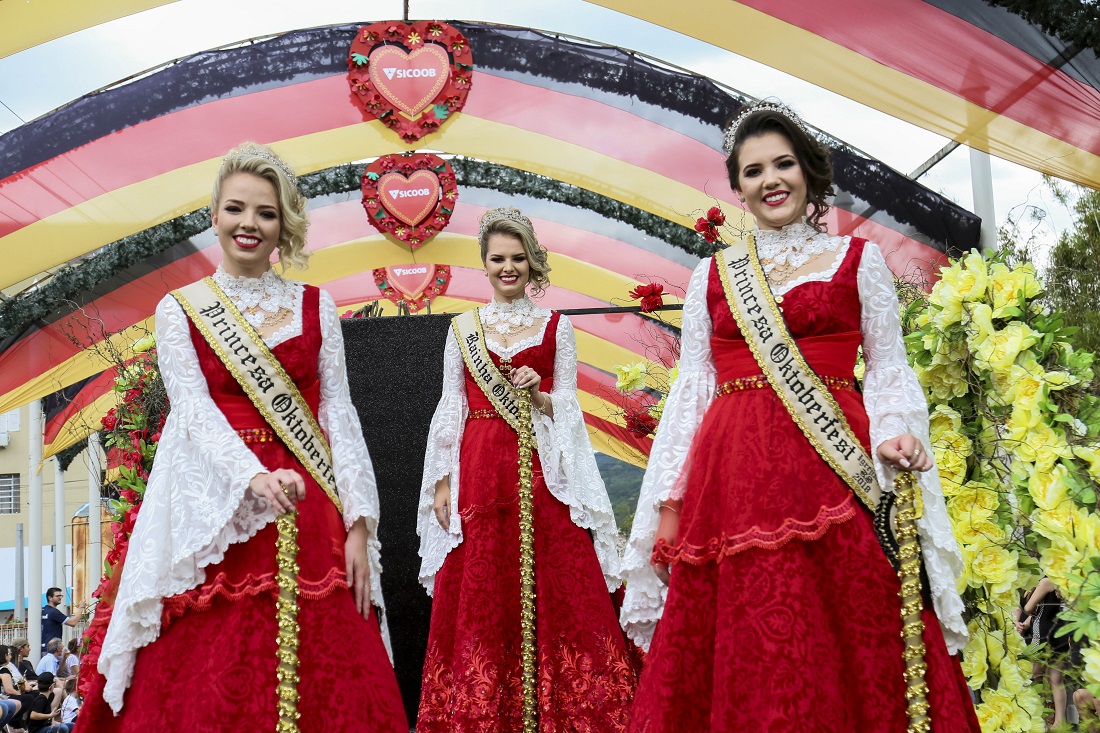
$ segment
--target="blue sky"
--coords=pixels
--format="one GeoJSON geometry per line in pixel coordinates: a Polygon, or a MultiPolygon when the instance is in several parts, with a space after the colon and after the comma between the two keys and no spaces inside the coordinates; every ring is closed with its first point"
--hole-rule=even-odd
{"type": "MultiPolygon", "coordinates": [[[[255,37],[300,28],[350,22],[369,22],[402,16],[402,3],[389,0],[313,0],[306,2],[283,0],[181,0],[173,4],[77,33],[0,60],[0,134],[97,89],[182,56],[255,37]]],[[[410,17],[483,21],[522,26],[568,34],[634,50],[712,78],[755,97],[777,97],[791,104],[811,123],[907,174],[948,142],[941,137],[724,50],[580,0],[463,0],[411,0],[410,17]]],[[[1055,203],[1042,186],[1039,173],[994,158],[992,165],[997,222],[1002,223],[1009,211],[1029,204],[1047,209],[1051,214],[1038,228],[1039,241],[1049,245],[1070,221],[1070,213],[1055,203]]],[[[968,151],[960,147],[920,181],[968,209],[973,209],[968,151]]]]}

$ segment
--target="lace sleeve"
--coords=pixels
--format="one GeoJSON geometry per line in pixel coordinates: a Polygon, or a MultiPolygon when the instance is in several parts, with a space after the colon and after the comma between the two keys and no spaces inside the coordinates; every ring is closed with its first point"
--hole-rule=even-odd
{"type": "MultiPolygon", "coordinates": [[[[927,401],[915,375],[908,363],[901,330],[900,309],[892,274],[876,244],[866,243],[857,275],[861,304],[861,329],[866,370],[864,380],[864,401],[870,422],[871,445],[876,448],[883,442],[899,435],[910,433],[917,437],[928,450],[930,444],[927,401]]],[[[967,628],[962,618],[963,604],[956,588],[956,580],[962,570],[962,561],[947,513],[938,473],[935,469],[918,475],[926,511],[917,524],[921,534],[922,553],[930,583],[935,609],[941,623],[948,646],[952,653],[961,651],[967,640],[967,628]]],[[[896,472],[878,459],[877,451],[873,457],[880,484],[889,491],[896,472]]]]}
{"type": "Polygon", "coordinates": [[[716,385],[716,373],[710,346],[712,327],[706,301],[711,259],[707,257],[695,268],[685,297],[681,336],[681,355],[678,377],[672,386],[652,448],[623,562],[623,576],[626,583],[626,592],[621,617],[624,629],[637,644],[647,649],[664,604],[666,587],[657,577],[649,563],[659,519],[659,503],[667,499],[682,498],[684,481],[689,467],[688,455],[694,436],[713,397],[716,385]]]}
{"type": "Polygon", "coordinates": [[[205,580],[204,567],[221,561],[228,545],[246,540],[277,517],[274,509],[264,499],[254,496],[248,488],[251,478],[266,469],[233,430],[211,397],[191,339],[186,315],[173,297],[168,296],[156,307],[157,357],[171,406],[142,505],[129,545],[127,560],[99,660],[99,669],[106,679],[104,698],[116,712],[121,709],[125,690],[129,685],[137,650],[156,639],[160,629],[162,599],[194,588],[205,580]]]}
{"type": "Polygon", "coordinates": [[[465,391],[465,367],[453,329],[448,331],[444,354],[443,391],[430,425],[417,519],[417,533],[420,538],[421,569],[418,577],[430,596],[434,592],[434,576],[442,566],[447,554],[462,542],[461,520],[457,510],[459,485],[459,457],[462,437],[468,409],[465,391]],[[436,482],[443,477],[449,477],[451,495],[450,528],[446,531],[437,521],[433,509],[436,482]]]}
{"type": "Polygon", "coordinates": [[[365,519],[368,532],[368,550],[371,569],[371,599],[373,604],[384,611],[384,605],[380,581],[381,574],[380,545],[377,532],[380,510],[377,485],[372,463],[363,435],[358,415],[352,403],[348,383],[342,330],[337,309],[331,295],[322,290],[319,295],[319,309],[322,342],[318,358],[318,375],[321,387],[318,421],[329,441],[338,491],[343,508],[344,525],[347,530],[360,517],[365,519]]]}
{"type": "Polygon", "coordinates": [[[553,404],[553,420],[532,408],[532,418],[539,455],[548,489],[556,498],[569,507],[572,521],[592,534],[595,548],[609,591],[613,591],[621,585],[617,542],[618,532],[612,507],[596,462],[577,394],[577,346],[574,330],[568,319],[563,316],[558,320],[552,389],[550,393],[553,404]]]}

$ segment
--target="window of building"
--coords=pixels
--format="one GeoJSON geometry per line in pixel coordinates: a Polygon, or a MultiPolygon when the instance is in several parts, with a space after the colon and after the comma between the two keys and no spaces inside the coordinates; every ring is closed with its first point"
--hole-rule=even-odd
{"type": "Polygon", "coordinates": [[[20,511],[20,478],[19,474],[0,474],[0,514],[18,514],[20,511]]]}

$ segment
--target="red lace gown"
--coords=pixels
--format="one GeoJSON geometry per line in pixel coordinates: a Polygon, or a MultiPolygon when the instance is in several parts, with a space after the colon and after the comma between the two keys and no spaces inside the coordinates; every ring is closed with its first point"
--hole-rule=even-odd
{"type": "MultiPolygon", "coordinates": [[[[771,388],[752,379],[761,373],[730,313],[713,263],[706,298],[713,327],[711,344],[719,385],[736,380],[742,388],[714,398],[692,443],[678,536],[673,547],[658,541],[654,559],[670,564],[672,578],[664,611],[647,656],[629,726],[632,733],[765,731],[905,733],[907,725],[898,577],[878,544],[870,515],[847,486],[815,452],[771,388]]],[[[860,304],[856,276],[864,242],[854,239],[832,282],[811,282],[793,288],[782,300],[785,321],[811,366],[822,376],[851,381],[860,339],[860,304]]],[[[950,656],[933,610],[923,611],[931,718],[934,733],[978,732],[979,727],[958,661],[950,656]]],[[[869,451],[868,420],[860,395],[850,384],[825,379],[856,434],[869,451]]]]}
{"type": "MultiPolygon", "coordinates": [[[[77,733],[148,733],[152,731],[202,731],[275,730],[277,722],[276,635],[276,525],[272,522],[247,542],[230,545],[220,563],[206,568],[206,581],[197,588],[165,600],[160,637],[138,652],[132,681],[119,717],[102,700],[102,679],[95,685],[78,718],[77,733]]],[[[374,616],[368,621],[359,614],[347,585],[344,554],[346,531],[335,505],[282,443],[271,435],[248,446],[268,469],[296,469],[306,482],[306,498],[298,504],[299,623],[299,729],[302,733],[341,730],[405,733],[409,730],[398,686],[374,616]]],[[[303,298],[303,333],[272,349],[316,415],[320,394],[317,366],[321,340],[317,288],[307,286],[303,298]]],[[[191,336],[212,396],[233,428],[239,431],[266,430],[266,422],[192,324],[191,336]]]]}
{"type": "MultiPolygon", "coordinates": [[[[420,733],[509,733],[522,731],[519,516],[518,509],[518,440],[515,431],[495,411],[467,370],[466,381],[469,415],[461,441],[458,507],[465,540],[450,552],[437,575],[416,732],[420,733]]],[[[540,732],[547,733],[622,731],[634,690],[636,666],[617,621],[616,614],[589,533],[571,522],[569,508],[548,491],[535,453],[533,503],[540,732]]],[[[542,376],[541,390],[551,391],[558,314],[551,315],[542,343],[516,354],[511,361],[513,367],[530,366],[542,376]]]]}

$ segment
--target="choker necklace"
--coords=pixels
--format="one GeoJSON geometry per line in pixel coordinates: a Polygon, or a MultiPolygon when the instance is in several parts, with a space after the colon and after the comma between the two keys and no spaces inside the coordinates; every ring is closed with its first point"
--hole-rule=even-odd
{"type": "Polygon", "coordinates": [[[509,337],[514,336],[531,328],[545,313],[528,298],[524,297],[508,303],[502,303],[495,300],[491,301],[481,309],[481,319],[486,331],[500,338],[503,346],[507,346],[509,337]]]}
{"type": "Polygon", "coordinates": [[[293,313],[296,291],[295,284],[283,278],[269,268],[260,278],[236,277],[228,274],[219,266],[213,276],[214,280],[239,309],[247,322],[257,329],[267,328],[285,320],[287,316],[293,313]]]}
{"type": "Polygon", "coordinates": [[[828,249],[829,236],[816,230],[807,223],[806,219],[785,226],[779,230],[755,230],[754,236],[761,265],[769,282],[775,285],[783,285],[796,272],[812,259],[828,249]],[[820,237],[821,242],[814,241],[820,237]]]}

